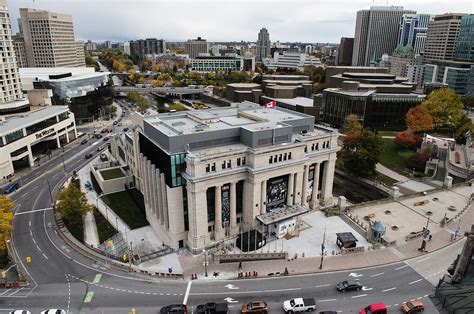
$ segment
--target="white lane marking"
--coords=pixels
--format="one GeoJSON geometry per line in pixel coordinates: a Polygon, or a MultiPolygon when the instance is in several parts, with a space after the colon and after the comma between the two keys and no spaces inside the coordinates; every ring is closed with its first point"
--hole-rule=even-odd
{"type": "Polygon", "coordinates": [[[18,292],[24,289],[24,287],[23,287],[19,289],[14,291],[14,292],[9,295],[10,296],[12,296],[18,292]]]}
{"type": "Polygon", "coordinates": [[[394,308],[395,307],[399,306],[399,304],[394,304],[394,308]]]}
{"type": "Polygon", "coordinates": [[[393,287],[391,288],[387,288],[389,289],[382,290],[382,292],[386,292],[391,291],[397,289],[397,287],[393,287]]]}
{"type": "Polygon", "coordinates": [[[314,286],[315,288],[324,287],[330,286],[330,284],[322,284],[324,285],[320,285],[314,286]]]}
{"type": "Polygon", "coordinates": [[[338,300],[336,299],[327,299],[323,300],[318,300],[318,302],[330,302],[338,300]]]}
{"type": "Polygon", "coordinates": [[[429,296],[427,293],[426,295],[422,296],[425,298],[429,296]]]}
{"type": "Polygon", "coordinates": [[[67,310],[67,314],[69,313],[71,297],[71,287],[69,279],[67,274],[65,274],[66,279],[68,284],[68,295],[67,310]]]}
{"type": "Polygon", "coordinates": [[[35,186],[31,189],[31,191],[35,190],[40,186],[37,185],[35,186]]]}
{"type": "Polygon", "coordinates": [[[372,277],[376,277],[384,274],[384,272],[383,272],[369,276],[372,277]]]}
{"type": "Polygon", "coordinates": [[[350,298],[358,298],[367,296],[367,294],[363,294],[359,295],[353,296],[350,298]]]}
{"type": "Polygon", "coordinates": [[[422,281],[422,279],[418,279],[418,280],[413,281],[408,284],[411,285],[418,282],[422,281]]]}
{"type": "Polygon", "coordinates": [[[44,259],[48,259],[48,258],[43,252],[42,255],[46,258],[44,259]]]}
{"type": "Polygon", "coordinates": [[[426,258],[416,261],[415,263],[419,263],[427,260],[431,258],[430,257],[426,257],[426,258]]]}
{"type": "Polygon", "coordinates": [[[8,289],[6,290],[2,293],[0,295],[3,295],[12,289],[8,289]]]}
{"type": "Polygon", "coordinates": [[[36,245],[36,246],[38,250],[38,251],[42,252],[42,251],[38,245],[36,245]]]}
{"type": "Polygon", "coordinates": [[[398,270],[408,267],[408,265],[406,265],[399,267],[394,269],[394,270],[398,270]]]}
{"type": "Polygon", "coordinates": [[[32,238],[33,236],[31,228],[30,231],[29,231],[32,238]]]}
{"type": "Polygon", "coordinates": [[[31,221],[29,221],[29,227],[31,227],[31,221]]]}
{"type": "Polygon", "coordinates": [[[46,211],[49,210],[50,210],[53,208],[51,207],[48,208],[38,209],[24,212],[16,213],[15,212],[15,216],[27,214],[46,211]]]}
{"type": "Polygon", "coordinates": [[[36,243],[35,238],[32,238],[34,244],[36,245],[36,243]]]}

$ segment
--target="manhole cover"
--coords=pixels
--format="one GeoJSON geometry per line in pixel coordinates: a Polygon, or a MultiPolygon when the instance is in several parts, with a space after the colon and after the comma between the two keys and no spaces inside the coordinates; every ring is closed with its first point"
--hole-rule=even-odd
{"type": "Polygon", "coordinates": [[[388,215],[392,214],[391,213],[391,211],[390,210],[386,210],[384,213],[388,215]]]}
{"type": "Polygon", "coordinates": [[[452,205],[447,208],[451,211],[456,211],[456,207],[452,205]]]}
{"type": "Polygon", "coordinates": [[[434,214],[430,211],[429,211],[427,212],[426,213],[427,216],[431,216],[434,214]]]}
{"type": "Polygon", "coordinates": [[[400,230],[399,229],[399,227],[395,225],[390,228],[394,231],[400,230]]]}
{"type": "Polygon", "coordinates": [[[438,201],[439,200],[436,196],[435,198],[434,196],[433,201],[438,201]]]}

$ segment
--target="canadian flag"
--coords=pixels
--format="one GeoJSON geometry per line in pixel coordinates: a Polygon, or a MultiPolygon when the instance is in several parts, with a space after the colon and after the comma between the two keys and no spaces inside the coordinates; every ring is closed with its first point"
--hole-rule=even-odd
{"type": "Polygon", "coordinates": [[[276,101],[272,101],[270,102],[265,104],[265,107],[268,108],[276,107],[276,101]]]}

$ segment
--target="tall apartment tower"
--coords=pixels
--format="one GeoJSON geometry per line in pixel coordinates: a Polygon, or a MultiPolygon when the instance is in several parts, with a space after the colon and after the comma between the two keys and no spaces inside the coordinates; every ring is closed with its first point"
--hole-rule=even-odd
{"type": "Polygon", "coordinates": [[[409,45],[412,46],[414,54],[423,54],[428,28],[429,23],[432,21],[434,16],[429,14],[404,14],[401,19],[398,37],[398,45],[405,46],[409,45]]]}
{"type": "Polygon", "coordinates": [[[162,39],[159,40],[155,38],[148,38],[146,39],[138,39],[140,40],[130,42],[129,46],[129,55],[130,53],[132,58],[136,61],[144,59],[146,55],[161,54],[166,52],[166,42],[162,39]],[[133,45],[133,51],[131,48],[133,45]]]}
{"type": "Polygon", "coordinates": [[[0,62],[0,114],[11,113],[21,111],[28,110],[29,104],[23,95],[13,42],[11,34],[11,22],[10,22],[7,4],[7,0],[0,0],[0,28],[2,36],[0,36],[0,45],[1,49],[0,54],[1,55],[0,62]]]}
{"type": "Polygon", "coordinates": [[[455,59],[459,61],[474,62],[474,14],[472,14],[467,16],[463,16],[461,20],[461,27],[459,36],[456,50],[455,59]]]}
{"type": "Polygon", "coordinates": [[[398,32],[401,18],[405,14],[416,14],[416,11],[405,10],[400,6],[373,6],[368,10],[362,10],[357,12],[357,16],[354,41],[354,49],[352,59],[352,65],[357,66],[368,66],[372,59],[380,60],[384,53],[391,54],[397,46],[398,32]]]}
{"type": "Polygon", "coordinates": [[[336,65],[339,66],[350,66],[352,63],[352,59],[354,42],[354,38],[352,38],[342,37],[340,43],[339,47],[337,51],[336,65]]]}
{"type": "Polygon", "coordinates": [[[429,24],[425,46],[424,53],[424,61],[441,60],[453,60],[454,58],[461,27],[461,21],[462,17],[468,14],[447,13],[447,14],[438,15],[434,17],[433,21],[429,24]]]}
{"type": "Polygon", "coordinates": [[[271,57],[271,45],[269,33],[267,29],[266,28],[262,28],[259,33],[258,35],[258,39],[256,43],[256,62],[261,62],[265,58],[271,57]]]}
{"type": "Polygon", "coordinates": [[[25,43],[26,54],[28,63],[28,67],[76,67],[85,66],[84,52],[84,48],[82,45],[82,52],[78,51],[79,44],[75,40],[72,16],[65,14],[55,13],[47,11],[28,8],[20,8],[20,27],[25,43]]]}
{"type": "Polygon", "coordinates": [[[185,49],[191,59],[193,59],[197,57],[201,53],[208,53],[209,51],[209,47],[206,39],[201,39],[203,38],[199,37],[196,39],[192,39],[185,42],[185,49]]]}

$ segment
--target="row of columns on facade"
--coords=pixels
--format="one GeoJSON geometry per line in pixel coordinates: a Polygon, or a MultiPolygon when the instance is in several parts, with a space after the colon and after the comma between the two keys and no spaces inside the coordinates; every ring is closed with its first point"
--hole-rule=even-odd
{"type": "MultiPolygon", "coordinates": [[[[32,151],[31,146],[30,144],[27,145],[28,155],[28,162],[30,167],[33,167],[34,165],[34,160],[32,151]]],[[[57,149],[61,148],[60,136],[63,136],[58,134],[57,133],[56,139],[56,143],[57,149]]],[[[66,139],[66,143],[68,143],[70,142],[69,133],[71,130],[66,127],[65,130],[66,139]]],[[[77,138],[77,133],[75,128],[74,127],[75,138],[77,138]]]]}

